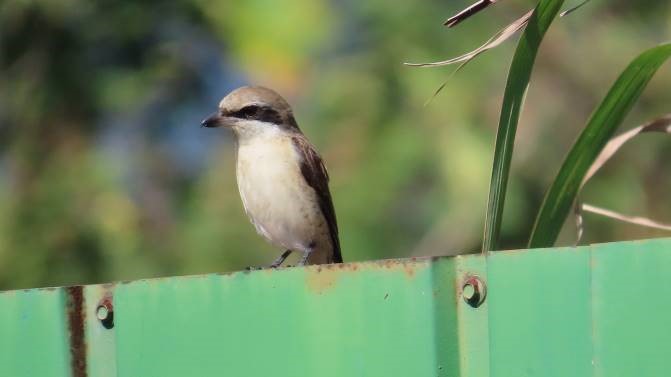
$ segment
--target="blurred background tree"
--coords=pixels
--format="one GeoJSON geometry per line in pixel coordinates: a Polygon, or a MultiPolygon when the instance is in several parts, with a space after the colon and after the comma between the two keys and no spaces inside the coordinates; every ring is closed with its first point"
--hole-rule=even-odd
{"type": "MultiPolygon", "coordinates": [[[[83,283],[235,270],[269,263],[278,252],[258,238],[243,212],[235,183],[233,141],[224,130],[199,129],[199,121],[215,109],[219,99],[236,86],[254,83],[274,88],[291,100],[301,127],[322,152],[329,166],[345,261],[459,253],[479,250],[495,134],[512,42],[482,56],[457,75],[428,106],[422,106],[452,69],[408,69],[401,62],[441,60],[475,48],[494,32],[533,6],[533,1],[507,0],[449,31],[440,25],[445,18],[468,4],[469,0],[390,3],[379,0],[206,1],[194,0],[132,2],[7,0],[0,4],[0,289],[83,283]]],[[[520,125],[503,228],[505,248],[523,247],[544,192],[580,128],[616,76],[638,52],[671,37],[671,2],[618,0],[591,3],[554,24],[543,44],[520,125]]],[[[594,204],[669,220],[671,205],[670,142],[645,135],[615,158],[586,189],[584,197],[594,204]]],[[[659,72],[624,125],[629,127],[671,110],[671,72],[667,67],[659,72]]],[[[588,216],[585,243],[664,236],[662,232],[588,216]]],[[[568,225],[562,243],[569,244],[574,236],[568,225]]]]}

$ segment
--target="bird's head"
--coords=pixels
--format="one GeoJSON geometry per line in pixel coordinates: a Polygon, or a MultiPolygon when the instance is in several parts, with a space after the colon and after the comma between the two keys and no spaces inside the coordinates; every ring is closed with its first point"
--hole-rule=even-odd
{"type": "Polygon", "coordinates": [[[284,130],[298,130],[290,105],[276,92],[268,88],[256,86],[245,86],[234,90],[223,98],[219,104],[218,111],[202,121],[200,126],[207,127],[230,127],[238,134],[267,127],[272,127],[284,130]]]}

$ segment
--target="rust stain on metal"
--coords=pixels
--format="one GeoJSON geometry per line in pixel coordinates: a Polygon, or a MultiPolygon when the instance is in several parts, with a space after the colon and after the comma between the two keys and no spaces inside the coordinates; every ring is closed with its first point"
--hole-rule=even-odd
{"type": "Polygon", "coordinates": [[[417,272],[418,268],[426,266],[423,262],[420,266],[419,261],[424,262],[428,261],[423,259],[419,260],[415,257],[407,259],[391,259],[378,262],[380,266],[387,269],[402,270],[408,278],[414,278],[417,272]]]}
{"type": "Polygon", "coordinates": [[[113,299],[112,292],[108,290],[100,301],[96,309],[97,312],[103,306],[106,310],[106,316],[103,318],[98,318],[102,325],[108,330],[114,328],[114,314],[113,299]]]}
{"type": "Polygon", "coordinates": [[[337,264],[328,264],[306,267],[306,280],[308,288],[315,293],[320,294],[333,287],[339,278],[349,273],[358,271],[363,266],[358,263],[339,263],[337,264]]]}
{"type": "Polygon", "coordinates": [[[313,292],[320,294],[336,285],[337,280],[346,274],[363,270],[389,270],[402,272],[409,278],[414,278],[418,272],[418,268],[428,266],[430,261],[422,259],[410,258],[412,259],[393,259],[378,261],[371,263],[351,263],[329,264],[306,267],[306,280],[308,288],[313,292]]]}
{"type": "Polygon", "coordinates": [[[466,279],[461,286],[460,293],[465,302],[474,308],[479,308],[485,300],[487,295],[486,284],[478,275],[470,275],[466,275],[466,279]],[[470,286],[470,296],[466,295],[465,289],[470,286]]]}
{"type": "Polygon", "coordinates": [[[65,288],[68,302],[67,309],[68,326],[69,334],[70,350],[72,377],[87,377],[86,362],[85,323],[84,298],[82,286],[72,286],[65,288]]]}
{"type": "MultiPolygon", "coordinates": [[[[455,309],[462,301],[461,297],[463,289],[461,282],[462,282],[462,278],[458,272],[457,274],[455,274],[454,282],[453,286],[454,286],[456,290],[456,295],[455,293],[453,297],[454,303],[453,301],[455,309]]],[[[459,310],[457,310],[457,319],[459,316],[459,310]]]]}
{"type": "Polygon", "coordinates": [[[404,271],[407,277],[412,278],[415,276],[416,270],[415,266],[410,264],[405,264],[404,269],[404,271]]]}
{"type": "Polygon", "coordinates": [[[308,269],[306,276],[306,281],[308,289],[314,293],[321,294],[334,286],[339,278],[343,273],[343,272],[328,266],[321,266],[314,269],[308,269]]]}

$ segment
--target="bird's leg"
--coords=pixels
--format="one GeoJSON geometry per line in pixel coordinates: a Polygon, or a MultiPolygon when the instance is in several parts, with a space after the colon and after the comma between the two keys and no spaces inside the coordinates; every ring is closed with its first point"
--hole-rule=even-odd
{"type": "Polygon", "coordinates": [[[313,248],[311,248],[305,251],[304,252],[300,260],[297,264],[297,266],[305,266],[309,257],[313,250],[313,248]]]}
{"type": "Polygon", "coordinates": [[[292,250],[286,250],[268,267],[271,268],[276,268],[280,266],[292,252],[292,250]]]}

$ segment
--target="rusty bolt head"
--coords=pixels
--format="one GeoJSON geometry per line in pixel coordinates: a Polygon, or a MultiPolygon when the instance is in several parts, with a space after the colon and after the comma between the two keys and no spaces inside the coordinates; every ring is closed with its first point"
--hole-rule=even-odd
{"type": "Polygon", "coordinates": [[[462,287],[462,296],[465,302],[472,307],[475,308],[479,307],[484,302],[486,295],[486,288],[485,284],[479,277],[475,276],[471,276],[467,278],[462,287]]]}
{"type": "Polygon", "coordinates": [[[96,317],[106,329],[111,329],[114,325],[114,316],[112,304],[109,299],[105,299],[101,301],[96,310],[96,317]]]}

